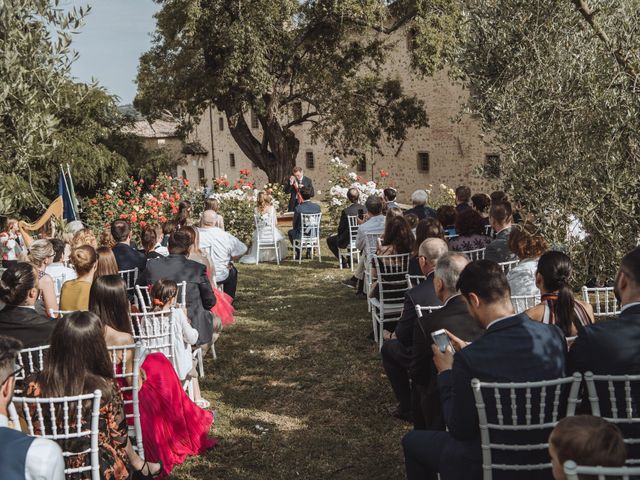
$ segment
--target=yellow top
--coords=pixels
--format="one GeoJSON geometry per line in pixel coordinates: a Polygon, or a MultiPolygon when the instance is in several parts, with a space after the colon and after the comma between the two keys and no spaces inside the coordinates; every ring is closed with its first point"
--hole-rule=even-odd
{"type": "Polygon", "coordinates": [[[66,311],[83,310],[87,310],[89,305],[89,296],[91,285],[89,282],[77,279],[64,282],[61,290],[60,301],[60,310],[66,311]]]}

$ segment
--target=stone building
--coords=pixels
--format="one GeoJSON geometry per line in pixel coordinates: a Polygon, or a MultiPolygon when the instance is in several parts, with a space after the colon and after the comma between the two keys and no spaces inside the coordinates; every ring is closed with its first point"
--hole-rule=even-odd
{"type": "MultiPolygon", "coordinates": [[[[437,188],[442,183],[454,188],[461,184],[470,185],[473,191],[490,190],[487,181],[477,176],[479,167],[496,161],[497,150],[486,143],[479,120],[467,114],[459,115],[469,93],[459,85],[453,83],[444,71],[428,78],[421,78],[412,72],[408,50],[409,40],[409,28],[404,28],[395,33],[390,40],[394,46],[385,66],[386,70],[399,77],[407,94],[415,94],[424,101],[429,120],[429,127],[411,131],[402,146],[383,145],[383,154],[368,154],[364,160],[349,158],[342,159],[354,165],[354,169],[365,179],[378,178],[380,169],[390,172],[390,180],[398,186],[400,200],[406,202],[414,190],[432,185],[437,188]]],[[[250,168],[259,186],[266,182],[266,174],[254,168],[251,161],[244,155],[231,135],[224,115],[213,108],[204,112],[200,122],[189,136],[188,142],[199,142],[208,153],[202,154],[197,167],[191,161],[182,169],[190,181],[201,179],[210,184],[212,177],[226,174],[233,182],[238,176],[241,169],[250,168]]],[[[300,143],[297,164],[304,168],[306,175],[313,179],[317,191],[323,192],[329,187],[327,165],[333,154],[326,145],[312,143],[307,125],[293,126],[300,143]]],[[[250,126],[256,130],[257,139],[261,134],[259,124],[251,119],[249,113],[245,115],[250,126]]]]}

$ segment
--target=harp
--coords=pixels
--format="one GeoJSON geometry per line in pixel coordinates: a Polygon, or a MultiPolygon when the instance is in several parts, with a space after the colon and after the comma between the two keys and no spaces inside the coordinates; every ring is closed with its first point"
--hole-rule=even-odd
{"type": "Polygon", "coordinates": [[[63,215],[63,200],[62,196],[58,196],[51,204],[42,216],[36,221],[32,223],[28,223],[23,221],[19,221],[19,229],[27,248],[30,246],[33,241],[32,236],[27,232],[35,232],[41,228],[53,218],[61,219],[63,215]]]}

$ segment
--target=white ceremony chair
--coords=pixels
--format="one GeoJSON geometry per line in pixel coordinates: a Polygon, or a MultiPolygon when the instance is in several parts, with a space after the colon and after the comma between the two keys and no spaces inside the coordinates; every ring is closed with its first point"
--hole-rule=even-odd
{"type": "Polygon", "coordinates": [[[508,274],[513,268],[519,264],[520,260],[512,260],[514,261],[500,262],[499,264],[505,274],[508,274]]]}
{"type": "Polygon", "coordinates": [[[49,309],[49,311],[50,317],[55,319],[71,313],[75,312],[75,310],[63,310],[49,309]]]}
{"type": "Polygon", "coordinates": [[[259,264],[260,258],[260,250],[275,250],[276,263],[280,265],[280,255],[276,231],[277,230],[275,217],[270,216],[269,224],[264,224],[260,215],[254,214],[254,222],[256,230],[257,247],[256,260],[256,264],[259,264]]]}
{"type": "Polygon", "coordinates": [[[426,276],[424,275],[411,275],[407,274],[406,276],[408,288],[410,289],[418,285],[423,282],[426,278],[426,276]]]}
{"type": "Polygon", "coordinates": [[[125,408],[125,415],[127,419],[128,429],[128,435],[132,440],[133,447],[143,459],[144,453],[143,441],[140,417],[139,400],[139,391],[140,385],[139,376],[140,368],[146,350],[139,344],[133,344],[122,346],[112,346],[108,347],[109,354],[113,367],[114,376],[120,387],[121,392],[131,394],[131,400],[126,400],[123,394],[123,403],[125,407],[131,404],[131,413],[127,413],[128,408],[125,408]],[[131,371],[126,369],[131,358],[131,371]]]}
{"type": "MultiPolygon", "coordinates": [[[[373,257],[376,255],[377,249],[380,244],[380,239],[383,233],[384,232],[375,232],[373,233],[366,233],[365,236],[364,262],[365,266],[364,285],[364,292],[368,294],[369,293],[372,281],[373,257]]],[[[368,303],[369,311],[371,307],[368,303]]]]}
{"type": "MultiPolygon", "coordinates": [[[[41,372],[44,368],[49,347],[49,345],[27,348],[20,350],[17,360],[18,365],[24,369],[15,376],[16,384],[25,380],[28,376],[38,372],[41,372]]],[[[22,390],[16,387],[15,390],[15,395],[21,395],[22,390]]]]}
{"type": "Polygon", "coordinates": [[[418,318],[422,318],[425,314],[429,314],[443,307],[441,306],[422,306],[418,304],[416,305],[415,306],[416,314],[418,318]]]}
{"type": "Polygon", "coordinates": [[[379,257],[374,255],[372,260],[377,273],[377,281],[379,293],[379,298],[369,298],[369,302],[371,306],[371,310],[374,338],[381,350],[383,339],[383,329],[385,323],[397,321],[400,319],[404,303],[404,294],[407,290],[407,286],[406,275],[408,274],[409,254],[382,256],[379,257]]]}
{"type": "MultiPolygon", "coordinates": [[[[136,293],[140,307],[143,313],[152,310],[152,300],[150,292],[148,286],[142,286],[136,285],[135,287],[136,293]]],[[[186,281],[182,281],[184,282],[177,283],[178,291],[178,300],[175,305],[178,307],[182,307],[186,308],[186,281]]]]}
{"type": "Polygon", "coordinates": [[[483,249],[479,249],[464,251],[458,252],[465,255],[472,261],[474,261],[484,259],[485,252],[485,248],[481,248],[483,249]]]}
{"type": "Polygon", "coordinates": [[[600,319],[619,315],[621,313],[619,305],[614,293],[614,287],[606,287],[590,288],[583,285],[582,290],[583,299],[586,303],[590,303],[593,307],[596,321],[600,319]]]}
{"type": "Polygon", "coordinates": [[[567,480],[579,480],[582,478],[594,478],[598,480],[630,480],[640,478],[640,467],[622,467],[578,466],[573,460],[569,460],[564,463],[564,472],[567,480]]]}
{"type": "Polygon", "coordinates": [[[521,313],[529,309],[540,303],[541,299],[540,295],[519,295],[515,296],[511,296],[511,301],[514,308],[516,314],[521,313]]]}
{"type": "Polygon", "coordinates": [[[449,242],[448,241],[455,238],[459,236],[459,234],[445,234],[445,241],[449,242]]]}
{"type": "Polygon", "coordinates": [[[52,277],[52,279],[54,283],[54,289],[57,301],[59,302],[62,287],[66,280],[66,276],[63,272],[59,275],[54,277],[52,277]]]}
{"type": "Polygon", "coordinates": [[[126,284],[127,293],[135,296],[135,287],[138,277],[138,267],[128,270],[122,270],[117,273],[122,277],[126,284]]]}
{"type": "MultiPolygon", "coordinates": [[[[584,377],[591,409],[593,415],[601,417],[610,423],[614,424],[621,429],[625,438],[625,444],[629,445],[640,446],[640,436],[635,436],[626,430],[624,426],[633,426],[636,431],[640,430],[640,375],[596,375],[591,372],[585,372],[584,377]]],[[[627,464],[640,464],[640,458],[627,458],[627,464]]]]}
{"type": "Polygon", "coordinates": [[[354,271],[354,266],[359,260],[360,252],[356,246],[356,240],[359,228],[357,216],[348,216],[349,233],[350,243],[345,249],[338,248],[338,256],[339,268],[342,269],[342,261],[343,251],[350,259],[350,263],[351,271],[354,271]]]}
{"type": "Polygon", "coordinates": [[[572,377],[536,382],[504,383],[483,382],[474,378],[471,383],[479,419],[483,469],[483,480],[492,480],[494,471],[527,471],[548,470],[551,476],[551,462],[532,464],[497,463],[493,459],[494,453],[502,452],[506,457],[508,453],[539,451],[544,457],[548,448],[547,440],[550,432],[565,413],[560,407],[569,388],[566,409],[566,416],[574,415],[578,399],[582,375],[576,372],[572,377]],[[536,432],[541,438],[541,442],[532,444],[516,443],[515,439],[520,436],[525,440],[536,432]],[[496,443],[495,436],[508,432],[513,437],[513,441],[496,443]]]}
{"type": "Polygon", "coordinates": [[[294,255],[297,250],[299,256],[298,259],[300,265],[302,262],[303,250],[310,249],[311,251],[311,258],[313,258],[314,250],[317,250],[318,260],[322,261],[321,255],[320,232],[321,213],[315,214],[301,214],[301,237],[298,239],[294,239],[293,245],[294,249],[294,255]]]}
{"type": "Polygon", "coordinates": [[[484,233],[486,236],[493,237],[494,231],[491,225],[485,225],[485,229],[484,233]]]}
{"type": "Polygon", "coordinates": [[[65,477],[70,478],[76,478],[79,473],[90,472],[92,480],[100,480],[99,459],[99,417],[102,392],[98,389],[92,393],[76,396],[52,398],[36,398],[14,397],[13,402],[14,408],[9,409],[14,428],[19,430],[21,426],[20,418],[24,418],[28,435],[46,438],[58,442],[62,448],[65,460],[84,454],[88,455],[89,461],[87,466],[75,468],[65,468],[65,477]],[[89,448],[79,451],[65,451],[64,440],[84,439],[88,440],[89,448]],[[90,409],[91,414],[89,426],[83,426],[82,419],[87,416],[82,413],[90,409]],[[34,425],[34,419],[39,425],[38,431],[34,425]],[[70,413],[72,404],[75,408],[75,412],[70,413]]]}

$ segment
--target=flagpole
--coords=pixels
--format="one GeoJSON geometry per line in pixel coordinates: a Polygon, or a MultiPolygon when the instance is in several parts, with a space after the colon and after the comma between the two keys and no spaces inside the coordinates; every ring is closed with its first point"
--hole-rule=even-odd
{"type": "Polygon", "coordinates": [[[71,189],[70,193],[72,196],[71,200],[74,207],[74,215],[76,219],[76,220],[80,220],[80,210],[75,191],[75,188],[72,176],[70,169],[70,166],[67,162],[67,168],[69,179],[71,189]]]}
{"type": "MultiPolygon", "coordinates": [[[[75,209],[73,202],[71,198],[71,192],[68,184],[64,167],[61,163],[60,166],[63,180],[66,188],[67,194],[69,197],[73,215],[74,215],[74,219],[76,218],[75,209]]],[[[64,202],[64,197],[63,200],[64,202]]]]}

